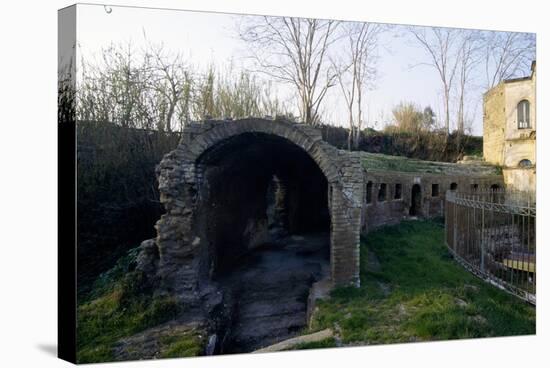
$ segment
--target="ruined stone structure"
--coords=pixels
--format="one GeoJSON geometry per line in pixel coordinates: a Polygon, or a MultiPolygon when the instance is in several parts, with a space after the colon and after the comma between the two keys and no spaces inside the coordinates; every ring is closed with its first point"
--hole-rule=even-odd
{"type": "Polygon", "coordinates": [[[272,242],[282,228],[292,235],[316,231],[330,232],[330,280],[333,285],[359,285],[359,235],[382,225],[397,223],[405,218],[442,216],[445,192],[449,190],[495,188],[503,186],[502,176],[491,166],[485,163],[459,164],[430,162],[363,152],[350,152],[339,150],[322,140],[320,132],[313,127],[281,120],[251,118],[240,120],[208,121],[187,125],[178,147],[164,157],[157,169],[161,199],[166,212],[156,224],[157,238],[143,242],[137,267],[159,282],[162,290],[171,292],[185,302],[196,302],[216,288],[215,277],[257,246],[272,242]]]}
{"type": "Polygon", "coordinates": [[[163,288],[186,300],[197,300],[210,284],[210,280],[231,261],[236,261],[240,255],[270,238],[267,198],[269,188],[276,187],[276,196],[285,196],[288,205],[283,215],[290,233],[323,229],[330,230],[330,277],[335,285],[359,285],[359,241],[365,177],[359,154],[338,150],[321,139],[321,133],[310,126],[283,121],[251,118],[235,121],[208,121],[187,126],[178,147],[164,157],[157,170],[161,200],[167,211],[156,224],[157,239],[144,242],[138,261],[139,268],[158,279],[163,288]]]}
{"type": "Polygon", "coordinates": [[[527,77],[505,80],[484,94],[484,116],[483,145],[484,159],[488,162],[502,167],[504,179],[507,187],[524,191],[535,191],[536,163],[536,65],[533,61],[531,75],[527,77]]]}
{"type": "Polygon", "coordinates": [[[160,198],[166,212],[156,224],[157,237],[143,242],[136,267],[155,283],[157,292],[172,295],[186,306],[185,315],[205,328],[218,343],[214,344],[218,352],[246,352],[294,336],[306,325],[307,315],[315,301],[315,295],[325,293],[334,286],[359,285],[359,236],[379,226],[396,223],[407,218],[443,216],[445,192],[449,190],[468,190],[503,187],[502,175],[493,166],[481,161],[462,164],[431,162],[364,152],[351,152],[340,150],[323,141],[320,132],[313,127],[284,120],[250,118],[241,120],[211,120],[187,125],[177,148],[165,156],[157,168],[160,198]]]}
{"type": "Polygon", "coordinates": [[[365,186],[365,202],[363,208],[362,232],[367,232],[374,228],[385,225],[397,223],[403,219],[413,217],[429,218],[443,216],[445,195],[448,190],[469,192],[479,190],[502,188],[504,185],[502,176],[494,166],[481,161],[469,161],[461,164],[426,161],[386,155],[362,152],[361,159],[363,165],[367,172],[365,186]]]}

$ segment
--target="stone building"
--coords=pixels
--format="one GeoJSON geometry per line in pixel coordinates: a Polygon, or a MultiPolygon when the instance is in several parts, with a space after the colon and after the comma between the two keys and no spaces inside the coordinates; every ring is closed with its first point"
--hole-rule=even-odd
{"type": "Polygon", "coordinates": [[[366,172],[366,176],[362,223],[362,232],[365,233],[380,226],[399,223],[403,219],[420,217],[425,218],[439,217],[444,215],[445,194],[449,190],[473,191],[478,190],[482,191],[498,189],[504,186],[503,179],[496,167],[481,161],[474,161],[461,164],[426,161],[397,156],[392,156],[362,152],[361,160],[366,172]]]}
{"type": "Polygon", "coordinates": [[[484,94],[483,145],[484,159],[489,163],[502,167],[505,185],[509,188],[525,191],[535,191],[536,163],[536,63],[532,62],[531,76],[520,78],[505,80],[484,94]]]}

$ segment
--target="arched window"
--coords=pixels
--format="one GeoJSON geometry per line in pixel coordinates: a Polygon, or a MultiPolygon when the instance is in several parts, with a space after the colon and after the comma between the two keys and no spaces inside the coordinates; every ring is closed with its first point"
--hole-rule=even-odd
{"type": "Polygon", "coordinates": [[[372,202],[372,189],[373,183],[370,181],[369,181],[366,186],[366,203],[369,204],[372,202]]]}
{"type": "Polygon", "coordinates": [[[491,201],[492,202],[494,203],[498,203],[502,202],[503,195],[504,193],[500,190],[500,186],[498,184],[494,184],[490,186],[490,190],[491,196],[490,195],[491,201]]]}
{"type": "Polygon", "coordinates": [[[432,197],[436,197],[439,196],[439,184],[432,184],[432,194],[431,192],[432,197]]]}
{"type": "Polygon", "coordinates": [[[527,159],[524,159],[519,162],[518,167],[523,168],[528,168],[532,166],[532,165],[531,161],[527,159]]]}
{"type": "Polygon", "coordinates": [[[525,100],[523,100],[518,103],[517,108],[517,117],[518,129],[527,129],[531,127],[530,122],[530,106],[529,101],[525,100]]]}
{"type": "Polygon", "coordinates": [[[395,184],[394,200],[395,199],[402,199],[402,184],[398,183],[399,184],[395,184]]]}
{"type": "Polygon", "coordinates": [[[386,196],[387,186],[385,183],[381,183],[380,186],[378,194],[378,202],[382,202],[386,200],[386,196]]]}

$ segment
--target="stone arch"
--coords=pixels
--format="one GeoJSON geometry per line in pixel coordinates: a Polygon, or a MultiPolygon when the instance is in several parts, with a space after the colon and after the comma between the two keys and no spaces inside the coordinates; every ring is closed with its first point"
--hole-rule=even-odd
{"type": "Polygon", "coordinates": [[[236,137],[247,135],[251,137],[270,136],[286,142],[302,150],[316,164],[328,183],[328,207],[330,215],[330,249],[331,281],[337,285],[359,285],[359,239],[365,175],[359,155],[339,150],[322,140],[321,133],[310,126],[285,121],[250,118],[240,120],[208,121],[190,124],[184,129],[181,141],[177,148],[165,156],[157,168],[160,196],[166,212],[156,224],[157,237],[148,254],[157,255],[155,259],[142,259],[142,264],[155,264],[154,273],[166,289],[174,290],[176,294],[184,298],[196,298],[209,284],[208,277],[204,277],[204,270],[209,268],[196,217],[201,205],[202,190],[205,183],[203,159],[218,147],[222,147],[236,137]]]}
{"type": "Polygon", "coordinates": [[[188,156],[188,160],[196,162],[208,149],[230,138],[246,133],[260,133],[277,136],[287,140],[300,147],[312,157],[329,182],[335,185],[339,185],[339,181],[338,169],[334,157],[331,157],[335,150],[323,141],[321,139],[321,135],[316,133],[316,131],[305,125],[292,123],[284,121],[274,123],[273,121],[264,119],[247,119],[236,121],[230,121],[216,124],[210,129],[192,139],[186,149],[192,154],[188,156]]]}

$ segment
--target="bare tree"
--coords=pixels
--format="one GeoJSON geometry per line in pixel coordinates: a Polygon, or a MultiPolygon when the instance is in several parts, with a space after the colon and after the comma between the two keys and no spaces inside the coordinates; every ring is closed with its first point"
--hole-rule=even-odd
{"type": "Polygon", "coordinates": [[[144,99],[149,77],[149,60],[145,57],[137,56],[133,46],[129,43],[122,45],[111,45],[102,51],[100,62],[93,63],[83,60],[81,66],[83,73],[82,80],[77,87],[78,113],[78,118],[82,120],[107,121],[119,124],[125,127],[135,127],[137,122],[147,120],[144,99]]]}
{"type": "Polygon", "coordinates": [[[421,63],[427,65],[436,69],[440,78],[443,89],[444,117],[444,122],[446,134],[449,135],[450,121],[450,95],[456,73],[458,63],[458,59],[455,54],[456,43],[459,41],[459,35],[460,31],[456,29],[431,27],[409,27],[410,32],[422,47],[429,57],[429,63],[421,63]]]}
{"type": "Polygon", "coordinates": [[[481,61],[481,54],[483,42],[480,31],[471,30],[461,30],[458,52],[458,89],[457,93],[458,97],[457,126],[459,137],[456,144],[460,145],[460,136],[465,132],[465,102],[467,91],[471,89],[470,86],[472,79],[472,74],[481,61]]]}
{"type": "Polygon", "coordinates": [[[239,26],[239,37],[249,45],[250,56],[254,63],[254,71],[263,73],[276,80],[292,85],[297,89],[301,119],[305,124],[315,124],[319,122],[319,108],[328,90],[336,84],[337,71],[329,61],[329,48],[337,39],[336,31],[340,23],[330,20],[307,19],[286,17],[253,17],[248,23],[244,23],[239,26]]]}
{"type": "Polygon", "coordinates": [[[227,117],[240,118],[248,116],[277,115],[289,115],[286,104],[280,101],[273,83],[261,80],[258,76],[246,71],[233,72],[232,67],[225,71],[217,71],[212,65],[201,73],[191,67],[191,63],[183,59],[180,55],[163,51],[162,45],[148,45],[138,52],[130,45],[114,45],[102,50],[100,62],[81,60],[82,75],[77,91],[77,119],[82,120],[114,123],[124,127],[161,130],[168,132],[183,128],[190,120],[203,120],[209,117],[227,117]]]}
{"type": "Polygon", "coordinates": [[[536,56],[536,41],[535,34],[528,33],[500,32],[488,31],[483,33],[485,42],[485,72],[487,80],[487,90],[498,84],[502,80],[519,76],[526,74],[536,56]]]}
{"type": "MultiPolygon", "coordinates": [[[[164,51],[163,45],[152,45],[150,44],[145,53],[146,57],[151,59],[151,73],[150,84],[148,87],[152,89],[163,97],[166,105],[166,111],[164,114],[164,121],[163,128],[168,132],[172,131],[176,110],[181,99],[184,98],[190,89],[190,80],[188,67],[180,54],[171,55],[164,51]]],[[[189,111],[180,111],[186,115],[189,111]]]]}
{"type": "MultiPolygon", "coordinates": [[[[348,112],[348,126],[349,124],[348,137],[347,142],[348,150],[351,150],[353,138],[355,137],[354,131],[356,128],[354,113],[354,109],[356,97],[356,80],[357,76],[356,72],[351,65],[347,65],[338,74],[338,82],[340,86],[348,112]],[[348,72],[351,68],[351,75],[348,76],[348,72]],[[351,80],[347,80],[349,76],[351,80]]],[[[351,63],[354,63],[353,59],[351,63]]]]}
{"type": "Polygon", "coordinates": [[[354,23],[346,23],[342,28],[347,42],[346,52],[343,57],[345,59],[334,63],[336,68],[340,65],[341,71],[337,73],[337,77],[346,105],[348,112],[349,133],[348,138],[348,150],[351,150],[352,146],[357,149],[359,145],[364,120],[363,113],[363,96],[366,91],[372,84],[376,77],[376,68],[378,40],[380,34],[385,30],[385,26],[380,24],[366,23],[354,23]]]}

